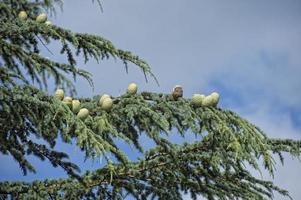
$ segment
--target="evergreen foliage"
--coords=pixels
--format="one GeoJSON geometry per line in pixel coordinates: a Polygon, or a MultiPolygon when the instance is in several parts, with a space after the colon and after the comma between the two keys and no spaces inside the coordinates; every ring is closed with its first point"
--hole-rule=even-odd
{"type": "Polygon", "coordinates": [[[54,167],[60,167],[68,173],[69,178],[27,182],[0,182],[0,199],[123,199],[129,196],[139,199],[182,199],[182,193],[190,193],[194,200],[199,194],[208,199],[272,199],[274,191],[289,197],[288,192],[276,186],[272,182],[259,179],[249,172],[250,166],[259,172],[262,168],[261,163],[272,176],[275,169],[275,153],[283,163],[283,153],[288,153],[299,158],[301,147],[301,141],[277,139],[270,138],[257,127],[231,111],[212,106],[195,106],[191,99],[180,98],[175,101],[171,94],[160,94],[148,92],[136,93],[127,93],[118,97],[111,97],[114,105],[105,108],[98,104],[101,96],[89,98],[79,98],[80,108],[75,112],[65,102],[46,92],[48,79],[52,77],[57,87],[68,89],[75,95],[75,88],[72,81],[68,79],[67,74],[84,77],[93,85],[90,73],[76,67],[76,59],[83,57],[86,62],[91,58],[100,61],[111,57],[122,60],[127,68],[129,62],[141,68],[145,75],[149,75],[156,80],[147,63],[130,52],[118,49],[110,41],[98,36],[73,32],[57,26],[36,21],[36,16],[42,12],[55,13],[56,6],[61,6],[61,0],[0,0],[0,153],[12,156],[18,162],[23,173],[36,172],[34,167],[27,159],[27,155],[33,155],[43,160],[49,160],[54,167]],[[81,173],[77,165],[69,161],[66,153],[54,150],[58,136],[66,143],[75,141],[78,148],[82,150],[90,160],[103,155],[107,162],[105,166],[95,171],[81,173]],[[40,54],[40,48],[47,48],[47,44],[54,41],[60,42],[62,47],[60,53],[66,55],[67,63],[62,63],[51,60],[40,54]],[[177,133],[184,136],[189,130],[203,138],[195,143],[172,144],[166,136],[177,133]],[[137,160],[130,160],[116,143],[117,139],[122,140],[132,146],[144,156],[137,160]],[[153,149],[145,150],[139,139],[142,134],[146,134],[157,145],[153,149]],[[78,110],[84,108],[88,109],[89,114],[85,119],[77,115],[78,110]],[[25,19],[17,15],[25,10],[29,18],[25,19]],[[48,143],[40,144],[34,139],[35,137],[48,143]],[[37,82],[39,88],[35,87],[37,82]]]}

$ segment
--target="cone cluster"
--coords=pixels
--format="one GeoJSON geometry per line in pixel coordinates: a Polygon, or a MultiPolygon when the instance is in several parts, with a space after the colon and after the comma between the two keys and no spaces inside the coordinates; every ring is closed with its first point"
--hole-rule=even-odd
{"type": "MultiPolygon", "coordinates": [[[[80,101],[76,99],[72,99],[72,97],[65,96],[64,94],[64,90],[62,89],[57,89],[55,93],[55,97],[61,101],[71,109],[73,113],[77,115],[80,119],[85,120],[89,115],[89,110],[86,108],[81,108],[81,103],[80,101]]],[[[192,97],[191,102],[195,107],[199,107],[203,106],[204,107],[217,106],[220,97],[219,93],[215,92],[214,92],[207,96],[203,94],[194,94],[192,97]]],[[[113,100],[110,95],[106,94],[103,94],[100,98],[98,102],[98,106],[100,106],[103,110],[108,111],[112,110],[113,104],[113,100]]],[[[137,94],[138,86],[134,83],[130,83],[127,89],[127,94],[132,95],[133,95],[137,94]]]]}
{"type": "MultiPolygon", "coordinates": [[[[86,108],[81,108],[81,104],[79,100],[73,99],[72,98],[72,97],[65,96],[64,91],[63,89],[57,89],[55,93],[55,97],[61,101],[71,109],[74,114],[78,114],[77,115],[80,119],[85,120],[89,115],[89,110],[86,108]]],[[[113,105],[113,101],[110,95],[106,94],[103,94],[100,98],[98,102],[98,104],[102,109],[106,111],[110,111],[112,109],[113,105]]],[[[134,83],[130,83],[127,89],[127,93],[131,95],[135,95],[137,92],[138,88],[136,84],[134,83]]]]}
{"type": "MultiPolygon", "coordinates": [[[[200,106],[208,107],[212,106],[216,107],[219,101],[220,96],[219,93],[215,92],[212,92],[211,94],[207,96],[203,94],[195,94],[192,96],[191,103],[196,107],[202,107],[200,106]]],[[[183,97],[183,90],[182,86],[178,85],[175,85],[172,91],[173,100],[177,101],[176,100],[180,97],[183,97]]]]}
{"type": "Polygon", "coordinates": [[[99,102],[99,106],[101,106],[101,108],[107,111],[108,111],[112,108],[113,104],[113,100],[112,100],[111,96],[110,96],[107,94],[103,94],[100,99],[99,102]]]}
{"type": "MultiPolygon", "coordinates": [[[[103,94],[99,100],[98,104],[103,110],[107,111],[111,110],[111,109],[113,105],[113,101],[110,95],[107,94],[103,94]]],[[[127,94],[131,95],[135,95],[137,93],[138,89],[138,88],[137,84],[133,83],[129,84],[129,85],[127,89],[127,94]]]]}
{"type": "Polygon", "coordinates": [[[203,94],[194,94],[191,100],[192,104],[196,107],[200,107],[202,106],[206,107],[213,106],[215,107],[218,104],[220,96],[219,93],[215,92],[214,92],[207,96],[203,94]]]}
{"type": "MultiPolygon", "coordinates": [[[[46,13],[42,13],[38,15],[37,15],[35,19],[35,21],[41,23],[45,23],[47,25],[52,25],[52,22],[46,19],[48,18],[46,13]]],[[[28,15],[26,11],[20,11],[18,15],[18,18],[22,20],[26,20],[28,19],[28,15]]]]}
{"type": "Polygon", "coordinates": [[[85,120],[89,115],[89,110],[85,108],[81,108],[81,104],[79,100],[75,99],[72,99],[72,97],[64,96],[64,90],[62,89],[57,89],[55,93],[55,97],[61,101],[71,109],[74,114],[77,114],[77,118],[78,116],[81,120],[85,120]]]}

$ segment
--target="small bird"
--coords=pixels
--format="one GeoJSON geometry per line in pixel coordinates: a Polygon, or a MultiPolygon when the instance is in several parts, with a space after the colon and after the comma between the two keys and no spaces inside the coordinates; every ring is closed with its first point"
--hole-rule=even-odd
{"type": "Polygon", "coordinates": [[[183,91],[182,86],[178,85],[177,85],[173,88],[172,95],[174,100],[176,100],[180,97],[183,97],[183,91]]]}

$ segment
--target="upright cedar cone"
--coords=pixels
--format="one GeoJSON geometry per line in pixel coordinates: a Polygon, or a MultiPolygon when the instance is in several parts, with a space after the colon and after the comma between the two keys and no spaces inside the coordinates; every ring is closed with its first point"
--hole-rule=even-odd
{"type": "Polygon", "coordinates": [[[183,97],[183,90],[181,86],[180,85],[176,85],[173,89],[172,95],[174,100],[176,100],[180,97],[183,97]]]}

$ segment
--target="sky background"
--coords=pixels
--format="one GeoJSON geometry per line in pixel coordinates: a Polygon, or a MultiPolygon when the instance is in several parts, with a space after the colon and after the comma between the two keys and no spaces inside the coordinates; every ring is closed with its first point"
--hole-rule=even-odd
{"type": "MultiPolygon", "coordinates": [[[[115,96],[124,93],[129,83],[136,82],[139,86],[140,91],[144,90],[169,93],[175,84],[181,84],[184,89],[184,96],[189,98],[195,93],[201,93],[208,94],[216,90],[221,94],[220,107],[230,109],[262,128],[271,137],[301,139],[301,22],[301,0],[229,0],[225,1],[211,0],[186,1],[176,0],[155,0],[149,1],[133,0],[119,1],[115,0],[103,1],[104,12],[100,12],[99,7],[89,1],[71,0],[65,0],[64,11],[51,18],[54,24],[76,31],[100,35],[110,40],[119,48],[132,51],[148,62],[160,83],[160,88],[152,79],[147,84],[140,70],[135,66],[131,66],[127,75],[121,61],[107,60],[99,64],[93,61],[89,62],[85,65],[79,61],[80,67],[92,72],[95,86],[94,92],[90,89],[88,83],[80,79],[76,83],[79,96],[89,96],[107,93],[115,96]]],[[[47,177],[66,177],[61,169],[54,169],[48,164],[32,159],[37,167],[38,173],[24,177],[15,162],[6,156],[0,155],[0,180],[26,180],[41,179],[47,177]]],[[[285,166],[278,165],[274,181],[279,186],[289,190],[291,195],[295,199],[301,199],[300,181],[301,177],[301,162],[286,155],[285,166]]],[[[80,162],[82,167],[91,168],[96,168],[101,165],[101,161],[83,163],[83,155],[74,147],[60,144],[57,148],[63,151],[70,152],[72,161],[80,162]]],[[[52,55],[45,51],[45,56],[62,62],[63,58],[57,54],[52,55]]],[[[57,52],[57,45],[53,44],[49,47],[53,52],[57,52]]],[[[284,199],[276,195],[276,200],[284,199]]]]}

